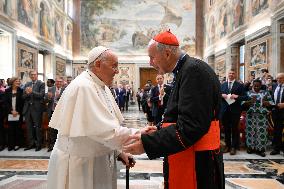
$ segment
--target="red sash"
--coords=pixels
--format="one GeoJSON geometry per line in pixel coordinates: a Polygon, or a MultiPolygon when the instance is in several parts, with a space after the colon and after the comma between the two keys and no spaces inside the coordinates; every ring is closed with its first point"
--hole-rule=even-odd
{"type": "MultiPolygon", "coordinates": [[[[169,177],[168,181],[169,185],[169,189],[196,189],[197,187],[195,169],[195,151],[214,150],[220,148],[220,136],[219,121],[212,121],[209,130],[207,134],[206,134],[192,146],[181,152],[168,156],[169,172],[169,177]]],[[[162,127],[166,127],[176,123],[163,123],[162,127]]],[[[177,132],[177,137],[183,146],[184,145],[178,133],[177,132]]]]}

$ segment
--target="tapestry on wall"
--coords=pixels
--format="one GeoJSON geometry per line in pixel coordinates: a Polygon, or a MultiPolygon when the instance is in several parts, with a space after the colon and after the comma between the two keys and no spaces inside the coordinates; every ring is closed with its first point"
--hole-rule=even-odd
{"type": "Polygon", "coordinates": [[[19,60],[19,67],[24,68],[30,69],[34,69],[35,67],[35,57],[33,53],[34,52],[30,52],[24,49],[19,49],[19,56],[18,54],[19,60]]]}
{"type": "Polygon", "coordinates": [[[251,47],[250,52],[251,59],[250,62],[250,66],[254,66],[262,64],[266,64],[267,62],[267,43],[266,41],[251,47]]]}
{"type": "Polygon", "coordinates": [[[17,76],[21,79],[22,83],[25,83],[29,81],[30,80],[29,76],[29,72],[33,70],[37,70],[37,55],[38,51],[36,49],[32,48],[20,43],[17,44],[17,49],[16,62],[17,60],[16,68],[17,76]]]}
{"type": "Polygon", "coordinates": [[[65,60],[58,58],[56,58],[56,76],[65,76],[66,64],[65,60]]]}

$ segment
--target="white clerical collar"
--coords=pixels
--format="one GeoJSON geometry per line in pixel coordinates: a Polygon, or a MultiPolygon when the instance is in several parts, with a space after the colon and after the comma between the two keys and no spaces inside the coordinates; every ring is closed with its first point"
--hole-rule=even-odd
{"type": "Polygon", "coordinates": [[[96,83],[103,87],[105,86],[105,83],[97,77],[94,73],[89,70],[86,70],[86,71],[92,78],[96,83]]]}
{"type": "Polygon", "coordinates": [[[183,57],[187,54],[182,54],[176,63],[172,71],[170,72],[173,72],[176,68],[178,64],[178,63],[182,58],[183,60],[183,57]]]}

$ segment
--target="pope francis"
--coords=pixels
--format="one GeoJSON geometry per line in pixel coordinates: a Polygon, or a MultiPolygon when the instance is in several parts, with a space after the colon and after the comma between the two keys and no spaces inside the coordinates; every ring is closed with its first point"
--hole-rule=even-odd
{"type": "MultiPolygon", "coordinates": [[[[58,134],[56,143],[50,157],[48,171],[48,189],[116,189],[116,157],[120,156],[128,166],[129,164],[128,158],[130,154],[118,153],[130,135],[141,131],[121,126],[123,118],[108,87],[107,86],[111,85],[114,77],[118,72],[118,58],[111,50],[105,47],[100,46],[91,50],[88,56],[88,69],[82,73],[67,86],[58,103],[50,121],[49,126],[58,130],[58,134]]],[[[143,132],[148,131],[145,128],[143,132]]]]}

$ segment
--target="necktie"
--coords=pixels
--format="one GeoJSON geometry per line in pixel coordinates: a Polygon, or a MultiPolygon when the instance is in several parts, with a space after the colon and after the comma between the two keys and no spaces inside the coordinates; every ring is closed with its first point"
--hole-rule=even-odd
{"type": "Polygon", "coordinates": [[[34,86],[35,82],[32,82],[32,89],[34,86]]]}
{"type": "Polygon", "coordinates": [[[56,98],[58,98],[60,93],[60,89],[57,89],[56,92],[56,98]]]}
{"type": "Polygon", "coordinates": [[[280,103],[281,101],[281,89],[282,85],[279,85],[279,89],[277,95],[276,104],[280,103]]]}
{"type": "MultiPolygon", "coordinates": [[[[162,99],[158,102],[160,102],[160,106],[164,105],[163,104],[163,97],[160,98],[162,99]]],[[[163,88],[162,85],[159,85],[160,92],[163,88]]]]}
{"type": "Polygon", "coordinates": [[[232,86],[232,82],[229,82],[228,88],[230,93],[232,86]]]}

